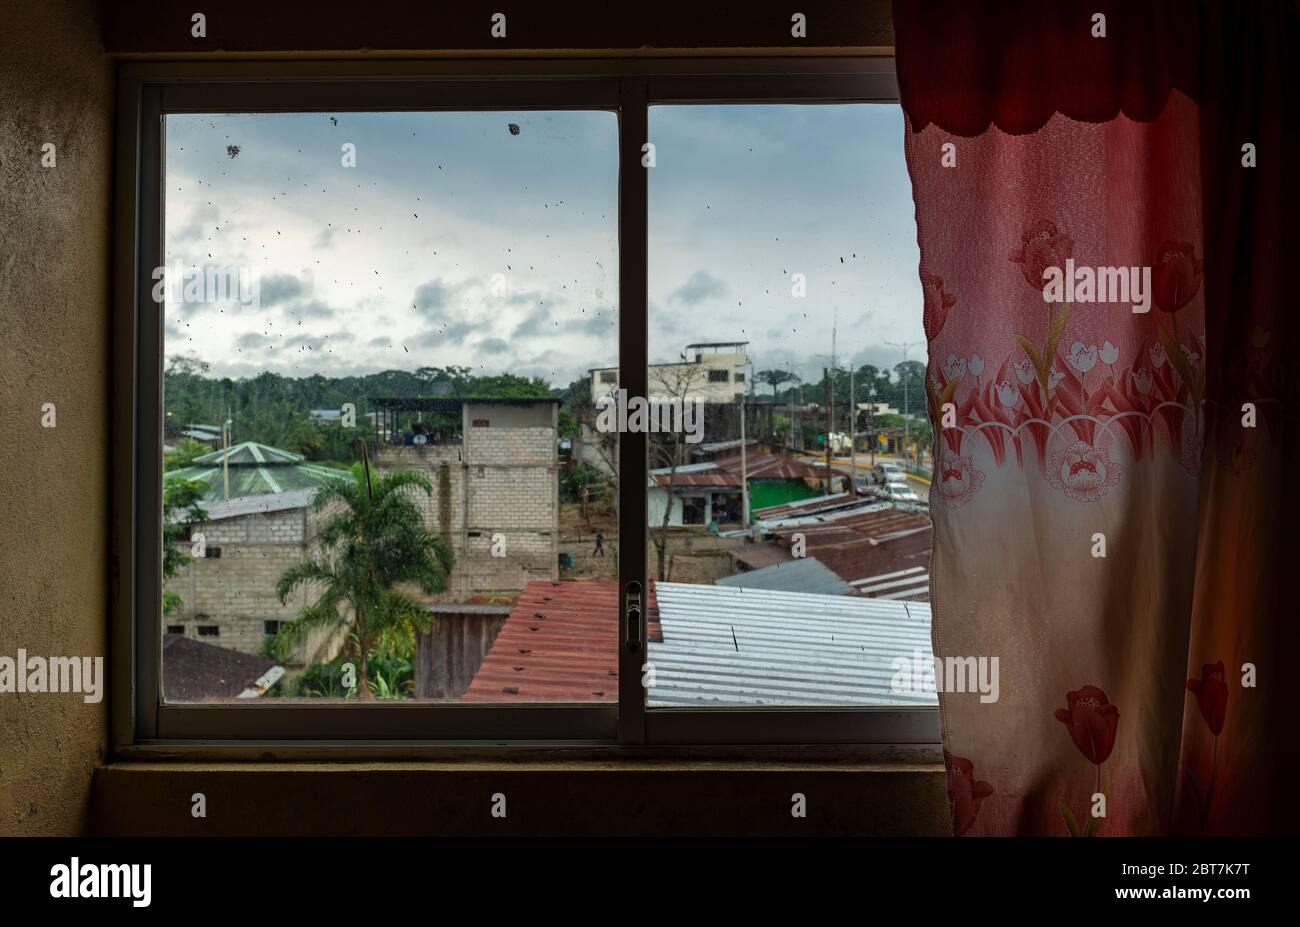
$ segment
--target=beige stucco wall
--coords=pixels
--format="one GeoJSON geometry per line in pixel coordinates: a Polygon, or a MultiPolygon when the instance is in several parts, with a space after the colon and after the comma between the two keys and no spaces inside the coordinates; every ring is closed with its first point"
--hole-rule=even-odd
{"type": "MultiPolygon", "coordinates": [[[[95,0],[0,0],[0,474],[0,654],[14,655],[20,646],[40,655],[106,655],[108,592],[108,270],[110,233],[112,72],[99,47],[95,0]],[[58,168],[39,167],[40,144],[57,144],[58,168]],[[40,429],[40,406],[56,403],[57,428],[40,429]]],[[[503,781],[494,767],[274,764],[121,764],[98,767],[93,831],[108,833],[308,833],[344,830],[375,832],[591,832],[625,823],[626,832],[790,832],[801,824],[789,816],[789,795],[799,789],[811,797],[807,832],[940,833],[947,829],[942,768],[937,762],[876,768],[756,769],[762,788],[739,766],[704,769],[697,760],[629,769],[621,753],[616,761],[576,770],[561,765],[546,771],[512,762],[503,781]],[[483,798],[500,788],[512,795],[507,831],[484,812],[483,798]],[[200,789],[222,812],[202,823],[191,818],[189,796],[200,789]],[[413,793],[436,798],[411,813],[413,793]]],[[[106,748],[107,702],[88,706],[76,695],[0,695],[0,835],[78,833],[87,823],[88,791],[98,755],[106,748]]],[[[266,48],[384,47],[347,22],[277,12],[273,5],[227,16],[207,10],[233,44],[266,48]],[[238,15],[259,17],[246,29],[238,15]]],[[[118,49],[190,51],[188,32],[157,12],[164,4],[135,3],[114,29],[118,49]]],[[[888,44],[888,12],[885,0],[868,0],[854,15],[877,23],[868,44],[888,44]]],[[[564,17],[552,17],[535,40],[540,48],[574,41],[564,17]]],[[[378,17],[361,12],[372,28],[398,22],[403,42],[415,34],[403,18],[378,17]]],[[[701,42],[697,22],[667,27],[680,41],[701,42]]],[[[724,35],[743,44],[745,31],[723,15],[724,35]]]]}
{"type": "MultiPolygon", "coordinates": [[[[110,252],[112,69],[100,47],[97,4],[91,0],[5,1],[0,18],[0,333],[0,520],[0,654],[15,658],[19,647],[43,656],[107,656],[108,544],[108,279],[110,252]],[[42,403],[55,403],[56,428],[41,427],[42,403]],[[41,145],[56,145],[56,168],[41,167],[41,145]]],[[[68,834],[84,828],[92,771],[106,747],[108,699],[91,706],[77,694],[0,694],[0,834],[68,834]]]]}

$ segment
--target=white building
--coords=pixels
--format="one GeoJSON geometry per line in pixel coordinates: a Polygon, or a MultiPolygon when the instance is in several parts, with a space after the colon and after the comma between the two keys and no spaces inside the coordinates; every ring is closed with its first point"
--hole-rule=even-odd
{"type": "MultiPolygon", "coordinates": [[[[673,399],[699,399],[707,403],[733,403],[748,391],[747,369],[750,362],[745,350],[748,342],[691,343],[686,346],[680,363],[650,364],[648,377],[651,401],[667,401],[673,399]]],[[[592,404],[599,406],[620,388],[618,367],[594,368],[590,371],[592,404]]]]}
{"type": "Polygon", "coordinates": [[[705,526],[714,520],[720,524],[730,524],[740,521],[740,507],[738,502],[742,488],[740,478],[710,462],[649,470],[647,485],[647,523],[654,528],[663,524],[666,507],[671,506],[668,524],[672,526],[695,525],[705,526]]]}

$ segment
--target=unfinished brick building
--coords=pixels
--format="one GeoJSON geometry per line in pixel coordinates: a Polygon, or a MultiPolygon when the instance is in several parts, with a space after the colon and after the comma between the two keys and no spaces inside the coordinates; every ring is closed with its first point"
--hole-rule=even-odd
{"type": "Polygon", "coordinates": [[[438,399],[371,399],[369,408],[377,410],[378,466],[384,472],[409,468],[423,473],[434,487],[432,498],[420,497],[429,529],[446,539],[455,553],[455,569],[443,601],[463,601],[476,596],[511,595],[520,592],[529,582],[540,579],[558,580],[559,472],[557,433],[559,399],[438,399]]]}
{"type": "MultiPolygon", "coordinates": [[[[165,633],[177,633],[228,649],[256,655],[266,635],[277,633],[280,622],[291,620],[318,592],[307,584],[295,590],[286,604],[281,604],[274,590],[285,569],[316,554],[315,538],[322,519],[309,505],[315,489],[299,489],[275,493],[261,493],[205,504],[208,520],[200,529],[203,535],[203,553],[180,567],[177,575],[164,588],[181,596],[181,608],[165,618],[165,633]]],[[[332,657],[340,643],[321,633],[309,634],[291,664],[305,664],[332,657]]],[[[185,553],[190,553],[190,545],[182,544],[185,553]]]]}

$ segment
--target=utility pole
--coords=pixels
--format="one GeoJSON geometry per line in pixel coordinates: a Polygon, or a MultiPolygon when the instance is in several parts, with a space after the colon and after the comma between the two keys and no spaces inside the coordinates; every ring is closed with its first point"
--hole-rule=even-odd
{"type": "Polygon", "coordinates": [[[922,344],[921,342],[903,343],[884,342],[884,344],[902,349],[904,370],[902,375],[904,390],[904,423],[905,431],[904,452],[905,456],[910,449],[909,407],[908,400],[908,369],[906,365],[908,361],[908,351],[911,346],[922,344]]]}
{"type": "Polygon", "coordinates": [[[795,435],[797,424],[795,420],[795,393],[793,384],[792,383],[790,394],[788,437],[789,448],[792,456],[796,448],[795,439],[795,435]]]}
{"type": "Polygon", "coordinates": [[[803,451],[802,432],[802,387],[799,388],[797,400],[798,404],[792,407],[795,415],[795,432],[796,436],[794,448],[801,452],[803,451]]]}
{"type": "Polygon", "coordinates": [[[740,448],[742,479],[743,524],[748,530],[750,518],[750,498],[748,490],[746,440],[746,398],[742,393],[741,402],[740,429],[740,448]]]}
{"type": "Polygon", "coordinates": [[[850,426],[849,430],[851,458],[850,463],[851,476],[850,485],[853,494],[856,495],[857,468],[856,463],[856,431],[857,419],[855,377],[855,371],[850,358],[850,426]]]}
{"type": "Polygon", "coordinates": [[[224,500],[228,501],[230,497],[229,486],[229,467],[228,467],[231,432],[232,420],[228,417],[223,424],[222,432],[223,442],[223,457],[222,461],[223,477],[223,496],[224,500]]]}
{"type": "Polygon", "coordinates": [[[869,395],[870,402],[869,407],[869,442],[871,449],[871,466],[874,471],[875,461],[876,436],[874,429],[874,408],[876,403],[877,391],[874,385],[871,388],[869,395]]]}
{"type": "Polygon", "coordinates": [[[824,398],[827,404],[828,420],[825,444],[826,460],[825,466],[826,470],[826,494],[833,493],[831,446],[831,429],[830,424],[831,409],[830,402],[833,394],[830,387],[829,370],[824,367],[824,398]]]}
{"type": "MultiPolygon", "coordinates": [[[[837,339],[837,324],[838,310],[836,309],[833,316],[832,343],[832,349],[830,361],[830,371],[837,371],[836,343],[837,339]]],[[[827,434],[827,444],[829,452],[831,438],[830,436],[833,431],[834,421],[834,400],[835,396],[834,385],[831,383],[829,395],[829,424],[827,434]]]]}

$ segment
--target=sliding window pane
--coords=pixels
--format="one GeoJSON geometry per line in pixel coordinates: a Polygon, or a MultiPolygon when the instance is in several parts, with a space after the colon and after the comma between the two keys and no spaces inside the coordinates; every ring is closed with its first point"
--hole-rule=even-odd
{"type": "Polygon", "coordinates": [[[595,433],[591,370],[617,371],[617,117],[610,111],[558,111],[167,115],[165,122],[165,265],[154,290],[164,315],[164,564],[162,688],[166,702],[274,699],[413,699],[444,702],[591,702],[617,699],[617,444],[595,433]]]}
{"type": "Polygon", "coordinates": [[[903,153],[903,116],[896,105],[736,105],[654,105],[649,124],[656,162],[649,174],[649,310],[651,398],[672,410],[682,403],[701,414],[680,416],[681,428],[652,434],[646,508],[659,631],[649,648],[648,707],[933,705],[928,590],[930,527],[926,505],[929,426],[924,413],[924,349],[914,212],[903,153]]]}

